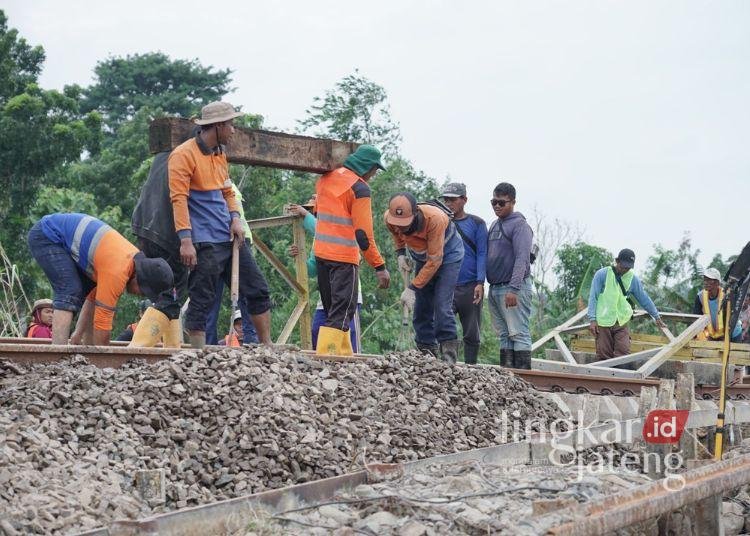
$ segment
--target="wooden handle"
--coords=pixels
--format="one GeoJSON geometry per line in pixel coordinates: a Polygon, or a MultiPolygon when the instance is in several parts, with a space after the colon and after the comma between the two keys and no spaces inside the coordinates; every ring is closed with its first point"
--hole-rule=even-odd
{"type": "Polygon", "coordinates": [[[233,308],[238,304],[239,271],[239,254],[240,242],[238,238],[233,241],[232,261],[231,270],[231,283],[230,294],[233,308]]]}

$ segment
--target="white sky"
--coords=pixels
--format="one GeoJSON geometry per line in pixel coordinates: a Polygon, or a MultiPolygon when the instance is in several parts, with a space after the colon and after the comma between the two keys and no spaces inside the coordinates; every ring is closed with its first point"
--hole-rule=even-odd
{"type": "Polygon", "coordinates": [[[591,242],[616,252],[624,246],[634,249],[641,267],[655,242],[675,248],[684,231],[689,231],[705,262],[714,253],[737,254],[747,239],[750,157],[750,1],[501,1],[473,2],[423,1],[335,2],[331,1],[107,2],[6,0],[3,7],[10,22],[30,43],[44,46],[48,57],[40,83],[46,88],[59,88],[68,83],[90,84],[95,63],[107,57],[160,50],[174,58],[197,59],[205,65],[232,69],[236,92],[226,99],[248,112],[264,114],[267,126],[291,131],[313,100],[355,69],[387,89],[393,117],[400,123],[403,136],[402,153],[420,169],[441,180],[447,177],[467,183],[470,199],[466,209],[490,220],[493,216],[488,202],[493,186],[503,178],[518,188],[518,210],[528,213],[534,205],[547,215],[580,222],[591,242]]]}

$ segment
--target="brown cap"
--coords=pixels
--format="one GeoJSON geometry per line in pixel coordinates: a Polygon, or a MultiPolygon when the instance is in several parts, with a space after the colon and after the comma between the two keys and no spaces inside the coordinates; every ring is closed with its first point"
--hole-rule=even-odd
{"type": "Polygon", "coordinates": [[[390,200],[388,211],[386,215],[386,222],[392,225],[405,227],[411,225],[415,215],[416,201],[414,197],[407,192],[394,195],[390,200]]]}

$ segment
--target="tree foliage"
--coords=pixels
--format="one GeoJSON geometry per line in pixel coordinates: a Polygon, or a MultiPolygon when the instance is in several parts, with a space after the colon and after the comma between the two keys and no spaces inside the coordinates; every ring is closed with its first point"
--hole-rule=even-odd
{"type": "Polygon", "coordinates": [[[115,132],[123,123],[130,120],[144,107],[170,114],[188,117],[197,112],[204,105],[221,98],[231,90],[231,70],[217,70],[212,67],[204,67],[197,59],[191,60],[172,59],[161,51],[120,57],[112,57],[98,63],[94,69],[95,83],[84,91],[83,110],[98,110],[103,115],[106,125],[115,132]]]}
{"type": "Polygon", "coordinates": [[[372,144],[380,148],[387,157],[394,157],[397,153],[401,138],[399,125],[391,118],[386,89],[361,75],[356,70],[353,74],[345,77],[335,85],[334,89],[327,91],[323,97],[315,97],[311,106],[306,112],[307,116],[298,122],[303,130],[312,130],[318,136],[372,144]]]}

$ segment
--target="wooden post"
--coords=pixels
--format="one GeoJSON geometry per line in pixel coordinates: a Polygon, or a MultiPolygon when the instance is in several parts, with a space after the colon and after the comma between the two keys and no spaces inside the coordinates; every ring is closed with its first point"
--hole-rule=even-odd
{"type": "Polygon", "coordinates": [[[303,349],[312,350],[312,331],[311,312],[309,296],[309,286],[307,264],[307,256],[305,234],[302,218],[296,218],[292,224],[293,234],[293,243],[297,246],[299,253],[295,258],[295,272],[296,280],[299,285],[303,289],[303,293],[300,297],[300,303],[303,299],[305,304],[299,320],[300,336],[300,344],[303,349]]]}

